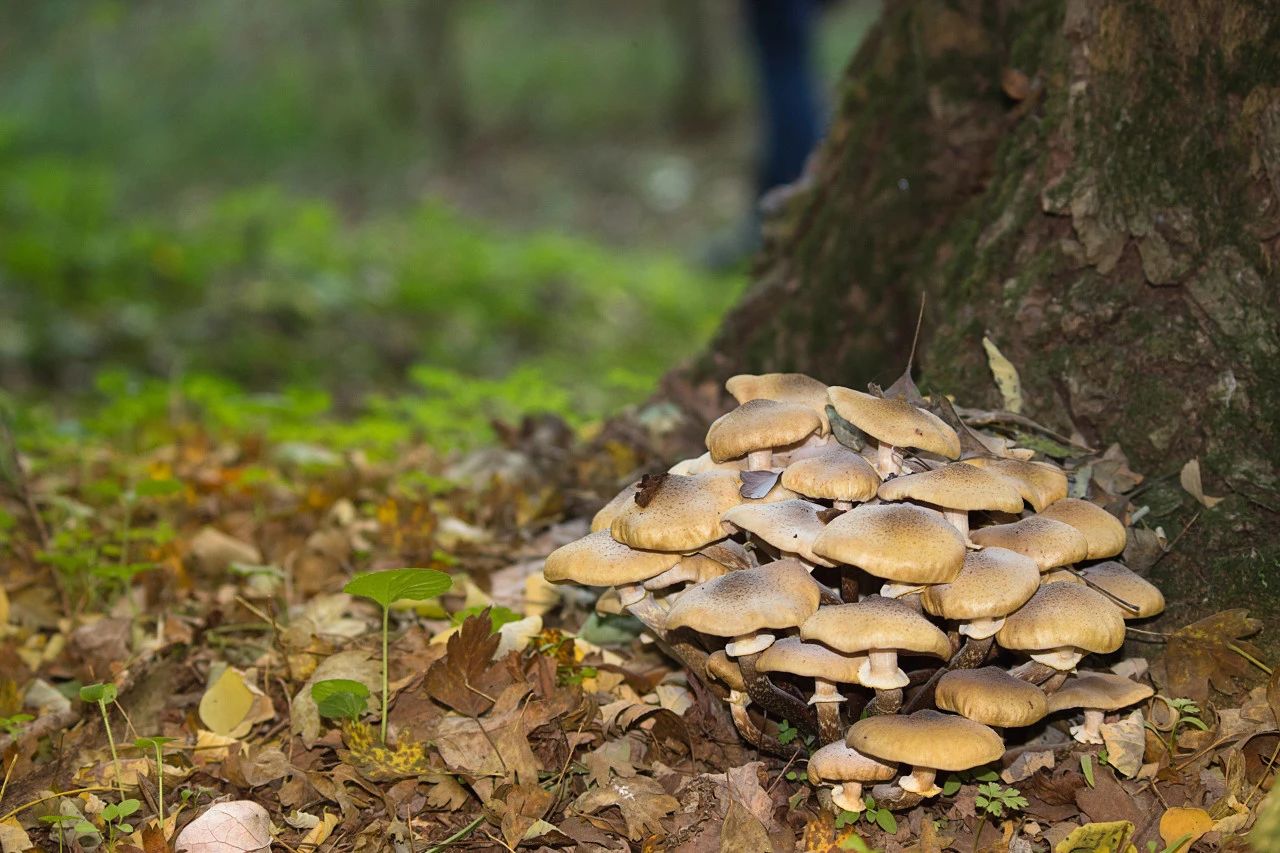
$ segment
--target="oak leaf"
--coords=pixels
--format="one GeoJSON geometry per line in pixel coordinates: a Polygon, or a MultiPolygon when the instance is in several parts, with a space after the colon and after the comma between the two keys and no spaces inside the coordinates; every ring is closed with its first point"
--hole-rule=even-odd
{"type": "Polygon", "coordinates": [[[625,822],[627,835],[632,841],[638,841],[646,835],[661,831],[661,818],[674,812],[680,806],[679,801],[667,793],[657,781],[649,777],[638,776],[630,779],[614,779],[608,787],[591,789],[578,798],[574,808],[585,814],[594,814],[611,806],[618,806],[625,822]]]}
{"type": "Polygon", "coordinates": [[[1169,637],[1164,660],[1168,683],[1167,689],[1169,696],[1190,698],[1202,704],[1208,699],[1210,683],[1220,691],[1230,693],[1234,688],[1233,678],[1250,674],[1250,664],[1233,646],[1255,657],[1259,651],[1241,639],[1256,633],[1261,627],[1261,621],[1249,617],[1246,609],[1233,609],[1220,612],[1179,629],[1169,637]]]}
{"type": "Polygon", "coordinates": [[[492,707],[502,687],[509,679],[507,673],[501,668],[494,665],[492,658],[500,643],[500,635],[493,633],[488,609],[480,613],[467,618],[456,633],[452,634],[447,643],[445,656],[431,665],[427,671],[424,682],[425,689],[433,699],[467,716],[478,716],[492,707]]]}

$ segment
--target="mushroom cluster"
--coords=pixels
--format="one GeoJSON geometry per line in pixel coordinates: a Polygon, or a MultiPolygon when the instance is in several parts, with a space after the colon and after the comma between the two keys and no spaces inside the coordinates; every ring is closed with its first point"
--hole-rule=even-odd
{"type": "Polygon", "coordinates": [[[1117,675],[1073,672],[1086,654],[1115,652],[1124,642],[1126,620],[1149,617],[1164,609],[1159,590],[1117,561],[1127,536],[1122,521],[1092,501],[1070,496],[1066,472],[1029,450],[969,429],[946,400],[926,401],[911,387],[900,397],[829,386],[802,374],[735,375],[725,386],[740,405],[712,423],[706,437],[708,452],[627,487],[594,516],[590,534],[551,553],[544,566],[547,580],[613,588],[615,608],[628,611],[697,678],[722,690],[742,737],[762,750],[790,754],[772,733],[783,719],[816,738],[820,747],[810,756],[809,778],[833,786],[832,800],[841,809],[860,810],[862,783],[884,783],[907,771],[876,798],[905,806],[937,793],[936,772],[965,770],[1001,758],[1006,730],[1032,726],[1053,713],[1083,711],[1083,722],[1070,730],[1080,742],[1097,743],[1104,713],[1147,699],[1151,688],[1117,675]]]}

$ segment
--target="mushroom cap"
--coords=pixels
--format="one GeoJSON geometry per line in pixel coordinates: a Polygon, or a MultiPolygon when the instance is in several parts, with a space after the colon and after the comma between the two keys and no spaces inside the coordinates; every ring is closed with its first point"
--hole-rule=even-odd
{"type": "Polygon", "coordinates": [[[901,583],[943,583],[951,580],[960,572],[966,550],[964,538],[940,513],[926,508],[907,504],[860,505],[832,520],[818,537],[813,546],[815,553],[839,563],[857,566],[878,577],[901,583]]]}
{"type": "Polygon", "coordinates": [[[1059,689],[1049,696],[1048,703],[1049,713],[1074,708],[1102,710],[1116,710],[1144,700],[1153,695],[1154,691],[1152,687],[1115,674],[1090,672],[1068,678],[1059,689]]]}
{"type": "Polygon", "coordinates": [[[849,655],[834,651],[820,643],[807,643],[796,637],[784,637],[776,641],[762,653],[756,664],[757,669],[764,672],[780,671],[807,677],[820,677],[829,681],[852,684],[858,684],[858,669],[867,660],[865,655],[849,655]]]}
{"type": "Polygon", "coordinates": [[[619,512],[626,506],[627,502],[633,499],[640,484],[639,479],[627,486],[605,504],[593,517],[590,527],[590,532],[594,533],[603,530],[608,530],[619,512]]]}
{"type": "Polygon", "coordinates": [[[756,399],[743,404],[718,418],[711,426],[706,436],[706,444],[714,462],[722,462],[744,456],[754,451],[785,447],[797,443],[821,429],[822,423],[817,413],[807,405],[762,399],[756,399]]]}
{"type": "Polygon", "coordinates": [[[1120,648],[1124,641],[1125,629],[1120,609],[1102,594],[1086,586],[1067,583],[1055,583],[1040,587],[1027,603],[1008,617],[996,636],[998,644],[1004,648],[1035,651],[1072,647],[1095,653],[1108,653],[1120,648]]]}
{"type": "Polygon", "coordinates": [[[746,503],[732,508],[722,516],[722,525],[748,531],[783,552],[798,554],[804,559],[822,566],[830,566],[834,564],[813,552],[813,544],[826,527],[819,517],[819,513],[826,508],[809,501],[794,499],[765,503],[746,503]]]}
{"type": "Polygon", "coordinates": [[[827,404],[827,386],[822,382],[804,374],[796,373],[769,373],[756,375],[742,374],[731,377],[725,383],[726,390],[741,404],[756,399],[762,399],[806,405],[815,411],[820,417],[824,436],[831,431],[825,408],[827,404]]]}
{"type": "Polygon", "coordinates": [[[1084,585],[1085,581],[1080,577],[1075,574],[1073,570],[1066,568],[1052,569],[1042,574],[1040,582],[1043,585],[1055,583],[1069,583],[1079,585],[1084,585]]]}
{"type": "Polygon", "coordinates": [[[1001,547],[1018,553],[1033,559],[1041,571],[1075,563],[1085,559],[1088,553],[1088,543],[1083,534],[1072,526],[1042,515],[1033,515],[1012,523],[974,529],[970,530],[970,538],[975,544],[985,547],[1001,547]]]}
{"type": "Polygon", "coordinates": [[[699,553],[683,557],[674,567],[644,581],[645,588],[651,590],[660,590],[681,583],[699,583],[727,573],[733,569],[708,556],[699,553]]]}
{"type": "Polygon", "coordinates": [[[1137,607],[1136,613],[1120,606],[1123,617],[1131,619],[1144,618],[1158,614],[1164,610],[1165,600],[1160,590],[1148,581],[1118,562],[1108,561],[1080,568],[1079,572],[1091,583],[1122,600],[1137,607]]]}
{"type": "Polygon", "coordinates": [[[951,459],[957,459],[961,452],[959,438],[955,430],[938,417],[903,400],[883,398],[840,386],[833,386],[828,389],[829,400],[839,415],[876,440],[895,447],[913,447],[951,459]]]}
{"type": "Polygon", "coordinates": [[[724,650],[717,650],[708,657],[707,669],[710,675],[728,685],[730,689],[740,692],[746,692],[746,685],[737,662],[726,654],[724,650]]]}
{"type": "Polygon", "coordinates": [[[1106,510],[1088,501],[1074,498],[1061,498],[1039,513],[1041,517],[1053,519],[1068,524],[1081,532],[1088,544],[1087,560],[1103,559],[1121,554],[1125,547],[1127,535],[1124,525],[1106,510]]]}
{"type": "Polygon", "coordinates": [[[623,504],[610,525],[610,532],[614,538],[633,547],[650,550],[691,552],[726,536],[720,525],[720,517],[730,508],[742,502],[740,476],[734,472],[709,471],[701,474],[686,476],[668,475],[654,493],[647,506],[642,507],[634,500],[623,504]]]}
{"type": "Polygon", "coordinates": [[[1014,482],[1003,476],[972,465],[956,463],[932,470],[893,478],[883,483],[878,490],[878,496],[885,501],[915,500],[954,510],[995,510],[1013,513],[1021,512],[1024,504],[1022,495],[1014,482]]]}
{"type": "Polygon", "coordinates": [[[834,443],[818,454],[790,463],[782,473],[782,482],[785,487],[800,494],[815,498],[856,502],[866,501],[875,496],[881,481],[874,468],[860,455],[838,443],[834,443]]]}
{"type": "Polygon", "coordinates": [[[946,635],[925,617],[908,605],[894,599],[877,596],[870,596],[855,603],[826,606],[819,609],[800,625],[800,637],[805,640],[815,640],[841,652],[850,654],[875,650],[891,650],[924,654],[945,659],[951,655],[951,647],[946,635]]]}
{"type": "Polygon", "coordinates": [[[995,761],[1004,754],[1004,745],[999,735],[986,725],[962,717],[929,710],[922,710],[909,715],[887,715],[867,717],[853,724],[847,734],[846,743],[856,750],[886,761],[900,762],[920,767],[951,771],[965,770],[995,761]]]}
{"type": "Polygon", "coordinates": [[[573,582],[594,586],[609,586],[642,582],[666,571],[682,560],[679,554],[637,550],[614,540],[607,531],[598,531],[558,548],[547,557],[544,567],[544,578],[554,583],[573,582]]]}
{"type": "Polygon", "coordinates": [[[755,568],[739,570],[688,588],[667,612],[666,628],[687,627],[699,632],[722,637],[736,637],[760,630],[790,628],[800,624],[818,609],[820,594],[818,584],[812,579],[803,563],[793,559],[784,559],[755,568]]]}
{"type": "Polygon", "coordinates": [[[1037,513],[1053,502],[1066,497],[1068,493],[1068,484],[1066,474],[1055,465],[1041,462],[999,457],[973,457],[962,461],[1007,477],[1013,481],[1026,501],[1037,513]]]}
{"type": "Polygon", "coordinates": [[[997,727],[1021,727],[1037,722],[1049,711],[1045,692],[1035,684],[1015,677],[998,667],[991,666],[978,669],[949,670],[941,677],[936,686],[935,703],[939,709],[954,712],[985,725],[997,727]]]}
{"type": "Polygon", "coordinates": [[[723,462],[715,462],[708,451],[697,457],[682,460],[671,466],[668,470],[668,474],[677,474],[687,476],[713,470],[732,471],[741,471],[747,469],[747,461],[743,459],[731,460],[723,462]]]}
{"type": "Polygon", "coordinates": [[[1040,574],[1034,560],[1006,549],[993,547],[965,553],[962,571],[951,581],[926,587],[921,596],[923,607],[932,615],[955,620],[996,618],[1010,614],[1031,598],[1040,585],[1040,574]]]}
{"type": "Polygon", "coordinates": [[[809,780],[818,784],[838,782],[874,782],[890,780],[897,775],[897,764],[883,762],[850,747],[842,740],[837,740],[814,751],[808,760],[807,773],[809,780]]]}

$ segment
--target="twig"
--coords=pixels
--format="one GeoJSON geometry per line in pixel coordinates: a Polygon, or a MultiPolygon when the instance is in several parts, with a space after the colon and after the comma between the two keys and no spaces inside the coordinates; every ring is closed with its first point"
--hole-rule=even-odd
{"type": "Polygon", "coordinates": [[[1177,544],[1185,535],[1201,515],[1202,510],[1198,510],[1190,520],[1175,537],[1161,552],[1152,563],[1148,570],[1154,569],[1166,555],[1173,551],[1177,544]]]}
{"type": "Polygon", "coordinates": [[[109,787],[97,786],[89,786],[62,792],[52,793],[21,805],[0,817],[0,824],[30,808],[45,802],[63,797],[89,792],[110,791],[115,789],[109,787]]]}
{"type": "Polygon", "coordinates": [[[3,802],[4,795],[12,772],[18,760],[19,756],[15,753],[7,768],[4,777],[3,782],[0,782],[0,802],[3,802]]]}
{"type": "Polygon", "coordinates": [[[1273,673],[1273,668],[1263,663],[1240,647],[1232,643],[1227,643],[1226,647],[1230,650],[1238,654],[1246,660],[1260,669],[1270,677],[1273,673]]]}

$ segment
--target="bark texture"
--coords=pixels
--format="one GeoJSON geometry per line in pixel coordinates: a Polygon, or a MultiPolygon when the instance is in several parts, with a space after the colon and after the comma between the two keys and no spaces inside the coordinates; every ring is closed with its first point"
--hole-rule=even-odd
{"type": "Polygon", "coordinates": [[[889,383],[905,365],[921,291],[930,295],[917,371],[921,388],[946,391],[968,406],[1000,407],[980,340],[987,333],[1021,372],[1028,415],[1069,435],[1074,428],[1097,448],[1117,441],[1148,480],[1135,503],[1151,506],[1148,521],[1180,540],[1152,571],[1171,599],[1170,621],[1234,605],[1271,620],[1271,645],[1280,633],[1280,299],[1275,263],[1280,244],[1280,4],[1257,0],[919,0],[892,4],[849,67],[831,132],[804,180],[778,207],[752,289],[727,319],[708,354],[668,382],[668,392],[704,417],[718,401],[713,386],[738,371],[803,370],[834,384],[889,383]],[[1200,458],[1208,493],[1228,496],[1221,505],[1204,510],[1179,487],[1178,471],[1191,458],[1200,458]]]}

